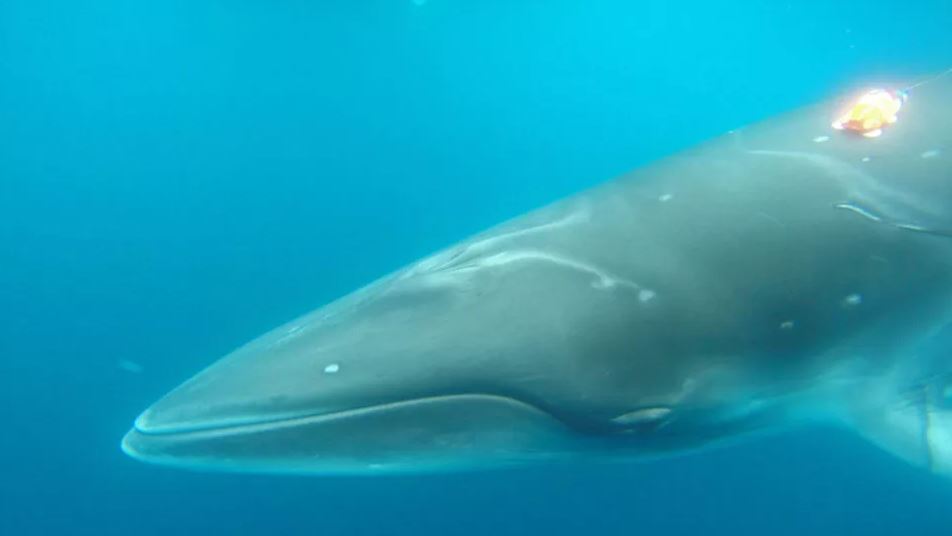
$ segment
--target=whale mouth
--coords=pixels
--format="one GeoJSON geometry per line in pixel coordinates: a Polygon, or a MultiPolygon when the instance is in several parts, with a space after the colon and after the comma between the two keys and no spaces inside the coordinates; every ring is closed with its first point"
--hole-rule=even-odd
{"type": "Polygon", "coordinates": [[[345,419],[358,419],[375,414],[423,405],[469,400],[483,400],[503,401],[512,405],[520,405],[533,411],[552,416],[537,407],[510,397],[486,394],[462,394],[458,395],[430,396],[331,412],[300,412],[283,416],[270,415],[257,418],[251,417],[240,419],[177,424],[169,423],[159,426],[141,422],[141,418],[136,421],[134,430],[145,435],[154,436],[209,436],[251,433],[304,425],[317,424],[345,419]]]}
{"type": "Polygon", "coordinates": [[[358,473],[388,471],[422,472],[523,462],[559,457],[570,450],[571,430],[548,412],[512,398],[481,394],[468,394],[420,398],[335,412],[234,422],[170,425],[155,429],[135,427],[122,439],[122,450],[133,458],[158,464],[210,469],[305,473],[358,473]]]}

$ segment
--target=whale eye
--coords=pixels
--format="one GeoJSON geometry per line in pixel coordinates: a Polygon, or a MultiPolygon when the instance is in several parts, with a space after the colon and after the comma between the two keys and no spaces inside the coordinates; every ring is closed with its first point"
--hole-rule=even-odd
{"type": "Polygon", "coordinates": [[[634,432],[639,431],[644,432],[656,430],[669,421],[672,413],[672,408],[665,406],[650,407],[642,408],[618,416],[612,419],[613,423],[621,427],[627,432],[634,432]]]}

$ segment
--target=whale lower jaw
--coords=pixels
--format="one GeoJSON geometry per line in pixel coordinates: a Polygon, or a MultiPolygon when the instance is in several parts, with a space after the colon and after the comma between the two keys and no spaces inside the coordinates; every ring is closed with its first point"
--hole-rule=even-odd
{"type": "Polygon", "coordinates": [[[547,458],[559,458],[560,444],[573,443],[571,430],[555,417],[531,405],[509,398],[492,395],[472,394],[422,398],[331,413],[223,425],[182,423],[179,431],[167,426],[157,433],[133,427],[122,440],[122,451],[141,461],[188,468],[237,471],[338,474],[393,472],[424,472],[478,468],[484,465],[517,464],[547,458]]]}

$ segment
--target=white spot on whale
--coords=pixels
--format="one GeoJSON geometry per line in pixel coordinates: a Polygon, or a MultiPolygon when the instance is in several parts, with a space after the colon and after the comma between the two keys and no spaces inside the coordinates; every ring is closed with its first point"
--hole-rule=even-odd
{"type": "Polygon", "coordinates": [[[822,135],[824,136],[819,136],[815,137],[812,141],[816,143],[822,143],[826,142],[830,140],[829,136],[822,135]]]}
{"type": "Polygon", "coordinates": [[[638,298],[641,303],[646,303],[652,300],[656,297],[657,293],[655,291],[648,289],[641,289],[638,293],[638,298]]]}
{"type": "Polygon", "coordinates": [[[921,153],[921,158],[927,159],[937,157],[940,153],[941,152],[937,149],[930,149],[932,150],[928,150],[921,153]]]}
{"type": "Polygon", "coordinates": [[[333,374],[337,373],[340,369],[340,367],[338,363],[332,363],[325,366],[324,371],[325,374],[333,374]]]}
{"type": "Polygon", "coordinates": [[[781,330],[788,331],[792,330],[795,326],[795,321],[791,320],[788,320],[781,322],[780,326],[779,326],[781,330]]]}
{"type": "Polygon", "coordinates": [[[843,305],[850,308],[859,306],[863,303],[863,298],[861,294],[856,293],[846,296],[843,300],[843,305]]]}
{"type": "Polygon", "coordinates": [[[661,202],[667,202],[673,199],[673,195],[669,193],[667,193],[660,196],[659,196],[658,200],[661,202]]]}
{"type": "Polygon", "coordinates": [[[866,156],[861,159],[862,162],[867,162],[871,161],[871,157],[867,156],[866,156]]]}

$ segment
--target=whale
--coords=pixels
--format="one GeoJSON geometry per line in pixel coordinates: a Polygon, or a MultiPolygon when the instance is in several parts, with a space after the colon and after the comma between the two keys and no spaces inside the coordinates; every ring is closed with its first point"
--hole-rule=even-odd
{"type": "Polygon", "coordinates": [[[942,475],[952,475],[952,110],[952,76],[947,72],[913,84],[895,120],[874,138],[830,125],[866,87],[742,127],[467,238],[248,342],[196,374],[142,412],[120,443],[124,453],[145,462],[192,469],[304,474],[374,474],[457,471],[583,460],[637,460],[701,450],[804,425],[848,428],[910,463],[942,475]]]}

